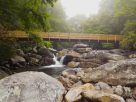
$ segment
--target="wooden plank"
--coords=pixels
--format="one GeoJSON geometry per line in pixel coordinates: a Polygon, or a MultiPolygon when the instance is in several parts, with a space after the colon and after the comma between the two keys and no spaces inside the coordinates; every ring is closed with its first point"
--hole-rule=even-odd
{"type": "MultiPolygon", "coordinates": [[[[36,34],[43,38],[46,38],[50,40],[51,39],[61,39],[59,40],[63,39],[67,39],[68,40],[73,39],[77,40],[75,39],[80,40],[90,40],[88,41],[92,40],[96,40],[101,41],[99,40],[112,41],[120,41],[122,39],[122,35],[118,35],[106,34],[92,34],[78,33],[67,33],[53,32],[34,32],[34,34],[36,34]]],[[[28,34],[22,31],[9,31],[9,33],[7,37],[12,37],[21,38],[25,38],[29,36],[28,34]]]]}

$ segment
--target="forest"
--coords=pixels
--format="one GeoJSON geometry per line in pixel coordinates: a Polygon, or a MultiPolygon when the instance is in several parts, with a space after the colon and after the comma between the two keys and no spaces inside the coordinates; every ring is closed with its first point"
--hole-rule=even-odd
{"type": "Polygon", "coordinates": [[[55,1],[57,0],[46,0],[48,1],[40,0],[19,0],[21,1],[15,0],[1,0],[0,3],[0,29],[12,30],[33,31],[38,31],[59,32],[74,32],[91,33],[96,34],[94,33],[107,34],[120,34],[124,35],[124,37],[121,44],[122,47],[128,49],[135,49],[136,47],[136,1],[134,0],[102,0],[100,4],[100,7],[98,13],[94,15],[90,15],[89,17],[85,17],[84,15],[78,15],[74,17],[70,18],[67,18],[67,16],[60,1],[61,0],[55,1]]]}
{"type": "MultiPolygon", "coordinates": [[[[0,0],[0,102],[136,102],[136,0],[0,0]],[[82,6],[83,2],[91,2],[84,4],[90,12],[88,16],[84,13],[75,13],[75,15],[70,17],[67,12],[64,3],[67,4],[70,2],[80,7],[79,12],[85,8],[80,6],[82,6]],[[97,8],[91,6],[99,4],[97,8]],[[97,13],[91,13],[97,9],[97,13]],[[88,8],[87,4],[88,4],[92,8],[88,8]],[[78,2],[75,4],[72,1],[78,2]],[[56,37],[51,38],[52,35],[56,37]]],[[[71,11],[75,9],[72,5],[70,5],[71,11]]]]}

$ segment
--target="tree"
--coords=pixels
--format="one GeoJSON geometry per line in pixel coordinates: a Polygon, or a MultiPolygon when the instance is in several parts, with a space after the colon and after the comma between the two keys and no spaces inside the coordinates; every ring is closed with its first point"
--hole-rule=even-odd
{"type": "Polygon", "coordinates": [[[122,29],[122,25],[119,24],[119,17],[114,16],[115,6],[114,0],[102,0],[100,4],[100,8],[98,14],[92,16],[92,15],[88,18],[84,24],[85,24],[84,27],[84,32],[93,33],[104,33],[108,34],[106,33],[116,34],[120,34],[120,29],[122,29]]]}
{"type": "Polygon", "coordinates": [[[46,5],[48,4],[53,5],[53,2],[57,0],[0,0],[0,25],[9,30],[40,30],[38,29],[43,30],[47,30],[47,27],[46,22],[48,17],[48,13],[46,12],[45,11],[46,5]]]}
{"type": "Polygon", "coordinates": [[[61,4],[60,0],[58,0],[55,4],[54,2],[54,7],[52,8],[51,6],[47,6],[46,9],[48,13],[49,11],[49,16],[48,23],[50,27],[51,28],[47,31],[56,32],[68,32],[69,30],[69,28],[68,23],[66,19],[66,15],[61,4]]]}
{"type": "Polygon", "coordinates": [[[124,28],[122,32],[124,35],[123,39],[121,43],[121,46],[124,48],[133,50],[136,49],[136,0],[128,0],[130,1],[126,0],[115,0],[116,2],[116,16],[123,17],[125,18],[124,28]]]}
{"type": "Polygon", "coordinates": [[[85,21],[87,18],[83,15],[75,15],[77,16],[73,17],[68,20],[69,22],[69,23],[71,30],[69,31],[74,32],[85,32],[83,30],[83,26],[85,21]]]}

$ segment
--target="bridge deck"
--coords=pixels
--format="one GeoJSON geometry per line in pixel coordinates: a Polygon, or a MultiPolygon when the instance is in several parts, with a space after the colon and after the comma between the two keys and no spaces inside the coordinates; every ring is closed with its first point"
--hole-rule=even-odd
{"type": "MultiPolygon", "coordinates": [[[[51,40],[54,39],[62,40],[60,39],[67,40],[95,40],[102,41],[100,40],[113,41],[120,41],[122,39],[122,35],[118,35],[106,34],[94,34],[78,33],[67,33],[51,32],[34,32],[34,34],[37,34],[43,38],[51,40]]],[[[9,32],[7,36],[10,37],[23,38],[27,38],[29,35],[27,33],[20,31],[11,31],[13,32],[9,32]]]]}

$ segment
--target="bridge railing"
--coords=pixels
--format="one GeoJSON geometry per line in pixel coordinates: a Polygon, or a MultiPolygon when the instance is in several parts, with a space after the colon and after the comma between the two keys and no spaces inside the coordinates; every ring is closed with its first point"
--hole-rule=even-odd
{"type": "MultiPolygon", "coordinates": [[[[55,39],[59,39],[59,40],[63,39],[66,40],[64,39],[75,40],[73,39],[78,40],[96,40],[101,41],[99,40],[114,41],[120,41],[122,39],[122,35],[118,35],[106,34],[94,34],[78,33],[68,33],[52,32],[34,32],[34,34],[36,34],[43,38],[50,39],[48,40],[55,39]]],[[[11,37],[22,38],[26,38],[30,35],[26,33],[27,32],[19,31],[9,31],[7,37],[11,37]]]]}

